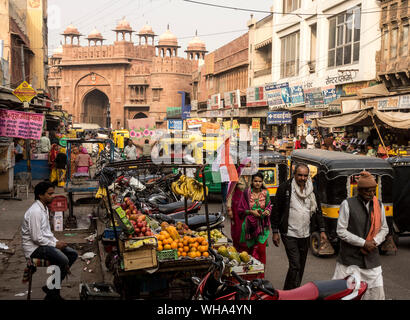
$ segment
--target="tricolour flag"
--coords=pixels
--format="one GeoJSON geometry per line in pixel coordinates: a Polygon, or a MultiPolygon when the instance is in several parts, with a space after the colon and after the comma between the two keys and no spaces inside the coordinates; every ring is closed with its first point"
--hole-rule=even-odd
{"type": "Polygon", "coordinates": [[[238,176],[236,168],[230,156],[230,137],[225,140],[225,141],[217,150],[217,154],[216,158],[212,164],[212,171],[218,172],[219,170],[221,177],[221,182],[234,182],[238,181],[238,176]]]}

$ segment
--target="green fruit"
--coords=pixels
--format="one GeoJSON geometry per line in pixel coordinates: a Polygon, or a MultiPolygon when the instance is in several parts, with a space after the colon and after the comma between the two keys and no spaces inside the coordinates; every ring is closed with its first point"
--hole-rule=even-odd
{"type": "Polygon", "coordinates": [[[232,246],[230,246],[226,249],[230,252],[233,253],[237,253],[237,250],[232,246]]]}
{"type": "Polygon", "coordinates": [[[218,254],[222,255],[222,256],[230,258],[229,257],[229,253],[226,247],[224,246],[222,246],[218,248],[218,254]]]}
{"type": "Polygon", "coordinates": [[[235,252],[230,252],[229,257],[230,260],[235,260],[239,263],[241,263],[241,259],[239,253],[235,252]]]}

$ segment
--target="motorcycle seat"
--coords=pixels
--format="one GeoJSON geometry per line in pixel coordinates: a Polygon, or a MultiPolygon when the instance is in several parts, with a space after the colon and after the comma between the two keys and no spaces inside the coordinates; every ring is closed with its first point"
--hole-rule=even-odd
{"type": "Polygon", "coordinates": [[[278,300],[317,300],[319,296],[319,291],[316,285],[312,282],[308,282],[308,283],[298,288],[297,288],[290,290],[277,290],[278,296],[278,300]]]}
{"type": "Polygon", "coordinates": [[[347,283],[349,283],[345,280],[343,279],[340,279],[336,280],[314,281],[313,282],[317,287],[319,292],[319,296],[318,299],[322,299],[327,300],[327,299],[340,296],[341,297],[345,296],[351,293],[352,289],[348,288],[347,283]]]}
{"type": "MultiPolygon", "coordinates": [[[[184,201],[177,201],[179,202],[174,202],[167,204],[163,204],[158,205],[158,211],[165,214],[174,212],[180,209],[184,210],[184,201]]],[[[187,206],[188,208],[192,205],[192,201],[188,200],[187,202],[187,206]]]]}

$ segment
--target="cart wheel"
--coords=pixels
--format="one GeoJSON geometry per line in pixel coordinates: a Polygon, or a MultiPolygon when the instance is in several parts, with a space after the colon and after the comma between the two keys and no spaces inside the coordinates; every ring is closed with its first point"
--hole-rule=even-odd
{"type": "Polygon", "coordinates": [[[312,252],[313,255],[318,257],[320,256],[319,253],[320,243],[321,239],[319,233],[317,232],[313,232],[310,238],[310,248],[312,252]]]}

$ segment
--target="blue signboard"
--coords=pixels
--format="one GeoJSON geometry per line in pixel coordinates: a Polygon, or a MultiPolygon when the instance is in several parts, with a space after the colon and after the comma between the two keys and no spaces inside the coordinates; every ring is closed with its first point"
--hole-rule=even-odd
{"type": "Polygon", "coordinates": [[[290,86],[290,93],[292,104],[293,106],[304,105],[305,103],[305,101],[303,87],[302,85],[297,85],[293,86],[290,86]]]}
{"type": "Polygon", "coordinates": [[[171,130],[183,130],[183,120],[171,119],[172,120],[168,120],[168,129],[171,130]]]}
{"type": "Polygon", "coordinates": [[[330,103],[338,98],[339,96],[337,93],[337,91],[334,85],[332,86],[322,87],[323,99],[323,101],[325,105],[330,103]]]}
{"type": "Polygon", "coordinates": [[[267,124],[291,124],[292,122],[292,117],[290,112],[286,111],[279,111],[277,112],[268,112],[267,117],[267,124]]]}

